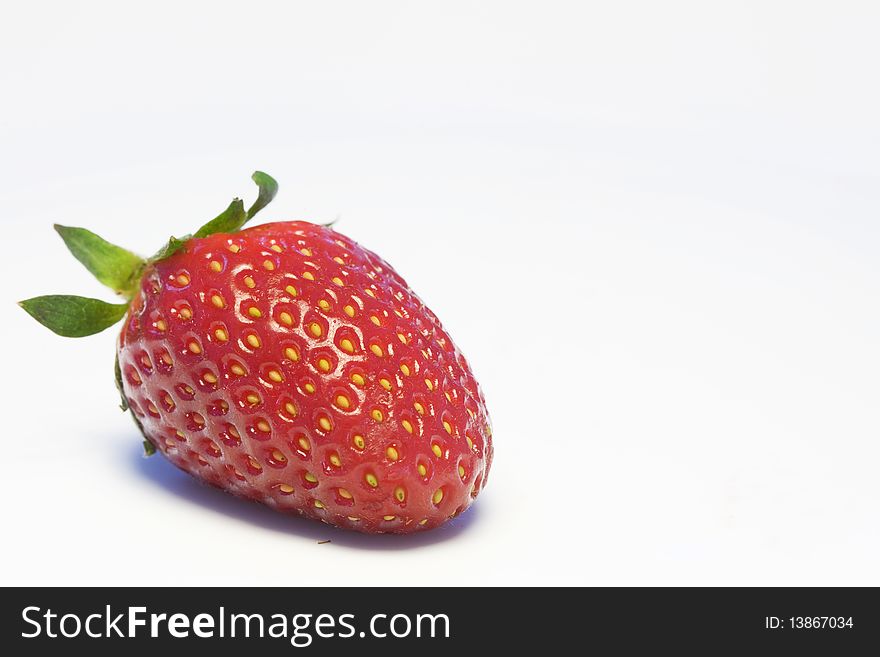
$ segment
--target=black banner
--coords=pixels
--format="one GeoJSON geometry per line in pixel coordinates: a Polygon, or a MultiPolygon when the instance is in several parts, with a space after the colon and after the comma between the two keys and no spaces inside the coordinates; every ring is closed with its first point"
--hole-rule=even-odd
{"type": "Polygon", "coordinates": [[[712,651],[729,647],[837,651],[877,646],[880,611],[875,589],[647,589],[447,588],[437,589],[365,588],[177,589],[5,589],[2,604],[3,648],[14,647],[13,655],[34,648],[41,654],[75,648],[97,655],[116,654],[135,644],[180,653],[203,649],[215,654],[242,654],[242,650],[259,650],[259,654],[353,654],[362,650],[369,654],[469,654],[479,649],[528,651],[549,650],[571,655],[602,646],[626,651],[653,642],[658,650],[685,649],[712,651]]]}

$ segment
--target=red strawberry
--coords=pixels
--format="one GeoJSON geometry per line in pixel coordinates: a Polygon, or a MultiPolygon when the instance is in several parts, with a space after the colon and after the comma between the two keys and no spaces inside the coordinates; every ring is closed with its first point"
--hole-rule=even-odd
{"type": "Polygon", "coordinates": [[[273,198],[276,186],[272,178],[257,172],[260,198],[246,214],[240,200],[189,238],[173,239],[156,257],[145,261],[83,229],[57,227],[74,254],[102,281],[129,298],[131,303],[115,305],[79,297],[39,297],[21,303],[34,317],[61,335],[80,336],[100,331],[127,314],[118,344],[117,375],[125,405],[131,410],[147,441],[177,466],[209,484],[284,511],[291,511],[357,531],[403,533],[434,527],[466,510],[485,483],[493,455],[489,420],[482,394],[466,361],[434,315],[385,261],[329,227],[302,222],[272,223],[237,232],[242,225],[273,198]]]}

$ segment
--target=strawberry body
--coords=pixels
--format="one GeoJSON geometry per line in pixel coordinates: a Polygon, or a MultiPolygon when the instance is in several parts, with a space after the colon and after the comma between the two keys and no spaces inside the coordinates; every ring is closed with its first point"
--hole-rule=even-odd
{"type": "Polygon", "coordinates": [[[304,222],[283,222],[189,240],[179,252],[145,267],[117,344],[123,392],[147,439],[175,465],[205,482],[280,510],[294,512],[357,531],[403,533],[434,527],[465,510],[485,484],[492,459],[491,429],[482,393],[466,361],[436,317],[384,260],[332,229],[304,222]]]}

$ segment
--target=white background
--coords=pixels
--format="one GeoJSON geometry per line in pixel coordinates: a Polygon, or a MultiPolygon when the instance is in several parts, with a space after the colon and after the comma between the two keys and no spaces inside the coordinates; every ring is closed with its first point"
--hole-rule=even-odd
{"type": "Polygon", "coordinates": [[[880,270],[880,94],[877,83],[879,9],[873,2],[617,2],[372,2],[9,3],[0,26],[0,152],[2,443],[0,575],[4,584],[581,584],[880,584],[880,270]],[[218,213],[235,194],[254,198],[249,175],[257,167],[279,179],[282,192],[260,219],[341,219],[337,228],[387,257],[445,322],[482,382],[494,422],[496,458],[488,486],[471,512],[442,530],[414,537],[363,537],[281,515],[200,486],[160,458],[142,459],[136,427],[119,410],[111,374],[115,330],[76,342],[56,337],[30,320],[13,301],[43,293],[76,293],[112,299],[66,252],[50,224],[82,225],[145,254],[218,213]]]}

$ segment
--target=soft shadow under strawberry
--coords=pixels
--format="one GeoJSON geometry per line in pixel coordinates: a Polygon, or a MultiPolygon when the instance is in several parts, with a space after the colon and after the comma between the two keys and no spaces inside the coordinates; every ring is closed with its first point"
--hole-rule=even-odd
{"type": "MultiPolygon", "coordinates": [[[[233,496],[200,482],[162,458],[145,458],[142,450],[136,441],[125,441],[127,457],[134,473],[166,492],[204,509],[268,530],[318,542],[331,541],[325,547],[339,546],[347,548],[374,550],[389,550],[412,549],[433,545],[454,538],[466,530],[479,517],[479,505],[472,506],[460,516],[437,528],[421,533],[402,535],[374,535],[355,533],[294,515],[279,513],[255,502],[233,496]]],[[[241,531],[233,526],[232,531],[241,531]]]]}

